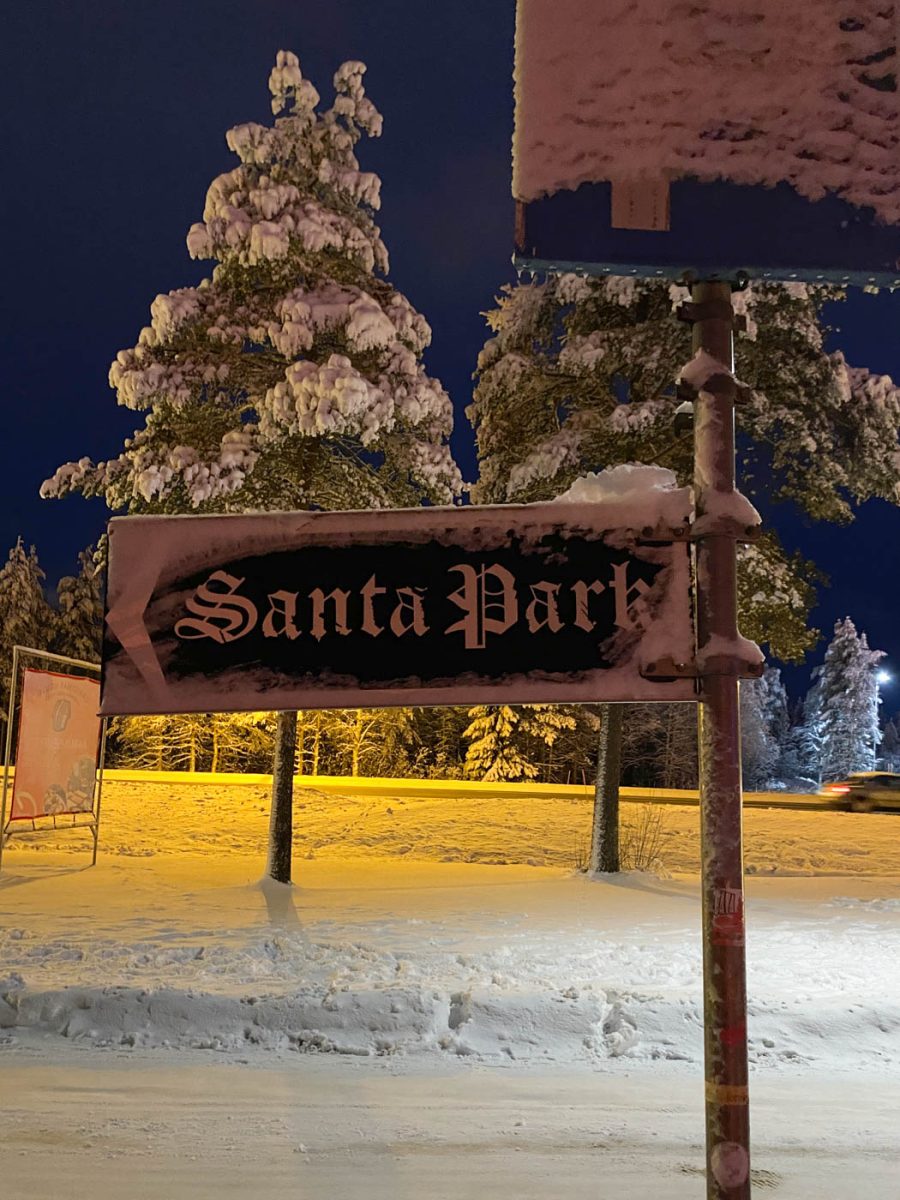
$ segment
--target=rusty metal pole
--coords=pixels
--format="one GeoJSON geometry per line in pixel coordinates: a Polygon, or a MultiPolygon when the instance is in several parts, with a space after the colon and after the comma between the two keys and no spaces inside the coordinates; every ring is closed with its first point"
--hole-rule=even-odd
{"type": "MultiPolygon", "coordinates": [[[[729,646],[737,636],[736,547],[733,534],[713,533],[698,538],[696,551],[698,656],[701,663],[701,689],[698,716],[700,770],[707,1187],[707,1200],[750,1200],[749,1124],[742,837],[742,808],[738,679],[739,665],[729,646]]],[[[733,492],[735,483],[733,344],[733,314],[730,283],[706,280],[692,285],[693,350],[703,349],[729,370],[709,378],[695,401],[695,485],[697,518],[709,511],[712,494],[733,492]]]]}

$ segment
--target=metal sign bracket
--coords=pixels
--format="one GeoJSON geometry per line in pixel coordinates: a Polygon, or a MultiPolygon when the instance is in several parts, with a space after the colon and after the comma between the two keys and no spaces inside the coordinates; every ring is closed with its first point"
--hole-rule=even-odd
{"type": "Polygon", "coordinates": [[[713,676],[727,676],[742,679],[752,679],[761,677],[764,669],[763,664],[750,663],[745,659],[732,655],[718,655],[707,658],[701,666],[695,659],[688,662],[676,662],[669,658],[661,658],[646,665],[641,671],[642,677],[658,681],[686,678],[701,679],[713,676]]]}

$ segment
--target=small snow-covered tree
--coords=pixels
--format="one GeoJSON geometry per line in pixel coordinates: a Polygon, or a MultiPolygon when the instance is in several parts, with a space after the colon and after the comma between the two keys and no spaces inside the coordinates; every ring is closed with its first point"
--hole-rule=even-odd
{"type": "Polygon", "coordinates": [[[261,712],[244,712],[240,713],[209,713],[209,754],[208,769],[213,772],[241,772],[266,771],[271,762],[274,740],[274,722],[272,714],[261,712]]]}
{"type": "Polygon", "coordinates": [[[785,773],[796,777],[812,780],[817,784],[821,782],[822,729],[819,692],[816,685],[822,668],[816,668],[812,673],[813,683],[803,700],[798,702],[790,732],[788,736],[785,763],[785,773]]]}
{"type": "Polygon", "coordinates": [[[787,699],[778,669],[768,667],[760,679],[742,681],[740,691],[742,774],[744,787],[751,790],[765,790],[777,776],[783,753],[787,729],[787,699]]]}
{"type": "Polygon", "coordinates": [[[541,748],[552,745],[564,730],[575,728],[575,717],[558,707],[547,705],[526,705],[522,706],[492,705],[476,706],[470,710],[471,720],[463,735],[469,742],[465,762],[465,772],[468,777],[490,781],[510,781],[535,779],[539,772],[538,762],[541,748]]]}
{"type": "Polygon", "coordinates": [[[470,723],[470,713],[465,707],[412,708],[398,733],[405,752],[404,773],[414,777],[459,778],[463,776],[466,747],[463,734],[470,723]]]}
{"type": "MultiPolygon", "coordinates": [[[[361,169],[354,150],[363,135],[379,136],[382,117],[364,92],[362,62],[345,62],[334,75],[335,101],[327,110],[291,52],[279,51],[269,80],[275,124],[244,123],[230,130],[226,139],[239,164],[212,182],[202,219],[186,237],[191,257],[216,261],[211,275],[200,284],[156,297],[136,345],[119,353],[109,372],[120,405],[148,415],[116,459],[95,464],[87,457],[63,466],[41,488],[44,496],[100,495],[112,509],[156,513],[359,508],[451,501],[461,489],[461,477],[447,447],[453,412],[445,391],[424,369],[421,356],[432,335],[427,322],[386,279],[388,256],[373,217],[379,205],[380,179],[361,169]]],[[[276,770],[275,803],[289,807],[291,769],[276,770]]]]}
{"type": "Polygon", "coordinates": [[[627,706],[623,738],[623,782],[634,786],[690,789],[697,788],[698,774],[696,713],[692,704],[632,704],[627,706]]]}
{"type": "Polygon", "coordinates": [[[57,609],[54,640],[54,648],[60,653],[86,661],[99,662],[102,642],[103,626],[103,608],[102,555],[95,547],[90,547],[78,554],[79,574],[61,578],[57,585],[57,609]]]}
{"type": "Polygon", "coordinates": [[[275,726],[270,713],[243,713],[186,714],[117,718],[111,722],[110,759],[118,765],[155,770],[234,772],[268,768],[271,758],[275,726]]]}
{"type": "Polygon", "coordinates": [[[35,547],[26,550],[20,537],[9,552],[7,561],[0,570],[0,710],[4,727],[7,720],[14,645],[19,645],[43,650],[50,649],[54,627],[54,613],[46,599],[43,586],[45,574],[40,566],[35,547]]]}
{"type": "Polygon", "coordinates": [[[327,714],[326,725],[332,760],[335,764],[335,773],[353,776],[366,775],[390,775],[398,764],[399,753],[397,743],[408,721],[411,709],[370,709],[332,710],[327,714]]]}
{"type": "Polygon", "coordinates": [[[850,617],[837,622],[813,690],[820,745],[820,777],[827,780],[846,776],[849,772],[874,770],[880,734],[878,715],[879,702],[876,667],[884,652],[870,649],[865,634],[858,634],[850,617]]]}
{"type": "Polygon", "coordinates": [[[888,720],[883,729],[880,747],[879,765],[884,769],[895,773],[900,767],[900,731],[897,724],[894,720],[888,720]]]}

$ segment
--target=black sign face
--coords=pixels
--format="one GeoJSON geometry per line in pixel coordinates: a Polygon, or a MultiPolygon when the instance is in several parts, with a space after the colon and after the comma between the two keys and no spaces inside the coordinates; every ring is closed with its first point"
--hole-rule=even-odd
{"type": "Polygon", "coordinates": [[[657,683],[641,675],[649,656],[690,659],[691,634],[686,547],[682,544],[642,544],[620,530],[596,529],[584,518],[601,515],[601,506],[552,504],[469,509],[426,509],[356,513],[308,513],[244,517],[122,518],[110,523],[110,581],[104,658],[103,713],[213,711],[337,706],[617,699],[692,699],[690,681],[657,683]]]}

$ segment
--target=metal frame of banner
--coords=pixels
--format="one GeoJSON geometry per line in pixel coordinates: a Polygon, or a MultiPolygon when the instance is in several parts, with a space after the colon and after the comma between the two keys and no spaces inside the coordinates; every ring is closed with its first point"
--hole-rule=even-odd
{"type": "Polygon", "coordinates": [[[100,724],[100,736],[95,774],[95,782],[89,821],[77,821],[81,813],[61,814],[48,814],[53,824],[37,825],[36,821],[44,818],[31,818],[28,829],[12,829],[12,819],[7,820],[7,802],[9,789],[13,730],[19,684],[21,659],[26,656],[46,662],[62,664],[100,675],[101,668],[98,664],[43,650],[14,645],[4,751],[2,797],[0,804],[0,870],[2,870],[3,852],[7,841],[17,833],[27,832],[36,834],[57,832],[69,829],[85,829],[91,833],[93,842],[91,866],[97,863],[100,814],[106,750],[107,718],[102,718],[100,724]],[[57,815],[71,817],[71,824],[59,824],[57,815]]]}

